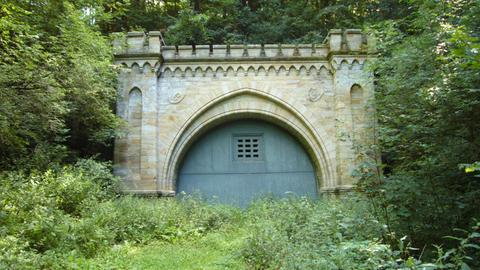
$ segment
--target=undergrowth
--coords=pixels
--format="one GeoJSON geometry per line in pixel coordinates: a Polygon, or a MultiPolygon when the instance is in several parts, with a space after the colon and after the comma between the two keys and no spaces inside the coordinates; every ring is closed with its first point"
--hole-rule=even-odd
{"type": "MultiPolygon", "coordinates": [[[[384,239],[386,228],[383,222],[372,215],[367,201],[354,194],[340,198],[326,198],[316,201],[293,197],[278,200],[266,198],[253,202],[246,210],[231,206],[207,204],[195,197],[185,196],[180,199],[168,198],[143,198],[118,195],[118,180],[111,175],[109,165],[83,159],[75,165],[41,172],[24,173],[20,172],[6,172],[0,175],[1,192],[0,197],[0,269],[129,269],[116,264],[129,256],[122,247],[140,247],[154,243],[162,243],[173,246],[180,245],[183,250],[188,249],[188,242],[200,244],[205,236],[216,235],[205,243],[223,242],[225,246],[237,249],[231,253],[248,269],[454,269],[462,269],[478,256],[480,235],[476,226],[462,238],[453,239],[460,244],[454,248],[437,247],[439,256],[430,264],[423,264],[417,259],[404,256],[404,250],[394,250],[384,239]],[[227,245],[221,235],[230,235],[226,241],[241,241],[240,245],[227,245]]],[[[407,244],[401,246],[408,248],[407,244]]]]}

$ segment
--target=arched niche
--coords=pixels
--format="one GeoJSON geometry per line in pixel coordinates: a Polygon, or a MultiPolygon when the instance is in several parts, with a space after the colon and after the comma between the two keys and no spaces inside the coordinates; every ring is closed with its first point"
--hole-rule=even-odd
{"type": "Polygon", "coordinates": [[[135,87],[136,88],[131,89],[128,95],[127,120],[128,124],[127,135],[127,166],[129,170],[129,174],[132,181],[140,180],[141,160],[141,138],[142,120],[143,102],[142,93],[140,89],[135,87]]]}
{"type": "Polygon", "coordinates": [[[353,134],[354,144],[357,144],[361,138],[361,132],[364,127],[365,123],[365,100],[363,88],[357,84],[353,84],[350,90],[350,103],[352,127],[353,134]]]}

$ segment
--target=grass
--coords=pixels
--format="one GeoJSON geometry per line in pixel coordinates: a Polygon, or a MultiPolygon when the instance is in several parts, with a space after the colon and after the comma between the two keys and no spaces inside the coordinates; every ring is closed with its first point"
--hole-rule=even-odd
{"type": "Polygon", "coordinates": [[[98,257],[91,261],[85,263],[80,269],[140,269],[144,270],[153,269],[157,270],[166,269],[170,270],[175,269],[195,270],[238,269],[247,269],[240,255],[239,251],[244,243],[247,233],[244,228],[227,228],[219,231],[209,233],[202,237],[184,239],[171,243],[158,241],[140,246],[135,246],[127,244],[115,247],[109,252],[98,257]]]}

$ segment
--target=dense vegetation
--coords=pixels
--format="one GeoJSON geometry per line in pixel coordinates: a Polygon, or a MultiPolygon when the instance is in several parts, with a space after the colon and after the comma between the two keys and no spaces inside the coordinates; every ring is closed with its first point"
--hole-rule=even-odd
{"type": "Polygon", "coordinates": [[[113,245],[130,243],[141,244],[153,241],[174,242],[178,239],[198,239],[212,232],[240,230],[244,238],[238,248],[241,268],[262,269],[366,269],[412,267],[421,263],[417,259],[434,262],[439,269],[475,269],[479,262],[480,177],[480,120],[480,0],[435,1],[431,0],[344,0],[163,0],[72,0],[54,1],[0,0],[0,211],[0,269],[73,268],[84,263],[103,268],[113,267],[108,255],[113,245]],[[256,203],[246,210],[204,205],[195,200],[149,200],[119,196],[115,179],[111,174],[107,161],[111,159],[112,142],[121,123],[114,115],[116,69],[113,65],[109,33],[116,31],[143,30],[162,30],[168,44],[233,43],[294,43],[321,42],[330,28],[360,28],[377,38],[378,59],[372,67],[376,75],[377,145],[361,151],[363,163],[355,173],[359,180],[355,202],[351,200],[312,203],[304,200],[266,201],[256,203]],[[106,251],[105,260],[87,259],[106,251]]]}
{"type": "Polygon", "coordinates": [[[218,265],[209,265],[213,257],[208,257],[196,265],[177,265],[182,269],[363,269],[417,269],[414,267],[428,267],[423,269],[456,269],[468,262],[472,268],[479,265],[469,261],[470,250],[480,238],[478,231],[480,222],[475,225],[472,231],[463,233],[461,238],[455,239],[455,247],[440,253],[434,264],[421,263],[409,254],[411,248],[405,239],[399,239],[399,246],[391,246],[382,239],[387,230],[383,221],[378,219],[371,210],[371,205],[361,196],[346,196],[339,200],[321,200],[316,202],[294,197],[281,200],[265,198],[244,209],[220,205],[208,205],[194,197],[185,197],[178,199],[137,198],[128,196],[116,197],[116,179],[111,176],[108,167],[92,160],[80,160],[75,164],[40,173],[27,173],[13,172],[0,176],[3,191],[0,197],[2,238],[0,238],[0,269],[131,269],[135,267],[154,269],[172,269],[173,261],[163,265],[150,265],[141,259],[133,262],[134,257],[142,257],[142,253],[158,246],[165,246],[164,251],[183,247],[182,254],[191,260],[206,255],[195,253],[195,244],[205,238],[211,238],[204,250],[207,255],[226,247],[220,243],[226,238],[232,245],[214,257],[220,257],[223,262],[218,265]],[[132,254],[132,250],[146,244],[151,245],[138,254],[132,254]]]}

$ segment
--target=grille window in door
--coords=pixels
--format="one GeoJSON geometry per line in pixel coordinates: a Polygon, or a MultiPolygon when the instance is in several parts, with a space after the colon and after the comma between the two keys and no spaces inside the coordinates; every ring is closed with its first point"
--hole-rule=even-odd
{"type": "Polygon", "coordinates": [[[262,160],[263,154],[262,152],[263,148],[262,142],[263,144],[262,135],[244,135],[242,136],[234,136],[234,159],[241,161],[257,161],[262,160]]]}

